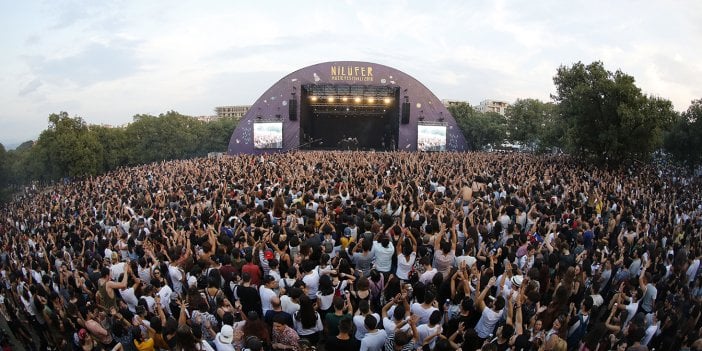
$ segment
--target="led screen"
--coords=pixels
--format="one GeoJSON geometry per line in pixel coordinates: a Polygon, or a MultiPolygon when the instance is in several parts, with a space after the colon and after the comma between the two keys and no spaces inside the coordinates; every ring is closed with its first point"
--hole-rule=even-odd
{"type": "Polygon", "coordinates": [[[253,132],[254,144],[254,149],[279,149],[283,147],[283,122],[262,122],[260,123],[254,123],[254,128],[253,132]]]}
{"type": "Polygon", "coordinates": [[[418,125],[417,150],[420,151],[446,151],[446,126],[438,125],[423,125],[418,125]]]}

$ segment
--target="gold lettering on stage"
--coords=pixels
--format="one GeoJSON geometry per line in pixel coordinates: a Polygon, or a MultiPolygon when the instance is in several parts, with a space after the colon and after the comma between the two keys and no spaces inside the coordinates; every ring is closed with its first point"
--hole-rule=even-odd
{"type": "Polygon", "coordinates": [[[370,66],[331,66],[330,69],[331,76],[331,80],[336,81],[362,81],[369,82],[373,81],[373,68],[370,66]]]}

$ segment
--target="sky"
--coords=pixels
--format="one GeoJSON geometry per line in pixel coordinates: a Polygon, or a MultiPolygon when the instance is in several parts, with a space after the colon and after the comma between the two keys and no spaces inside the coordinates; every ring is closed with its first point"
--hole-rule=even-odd
{"type": "Polygon", "coordinates": [[[539,1],[327,1],[20,1],[0,0],[0,143],[10,148],[24,141],[35,139],[48,125],[48,115],[64,111],[91,124],[121,125],[130,122],[135,114],[158,114],[173,110],[192,116],[213,115],[215,106],[252,104],[268,87],[294,70],[325,61],[367,61],[394,67],[418,79],[441,99],[465,100],[474,105],[487,98],[512,102],[519,98],[535,98],[547,102],[555,91],[553,79],[558,66],[601,61],[610,72],[619,69],[633,76],[644,93],[672,100],[675,110],[685,111],[693,99],[702,99],[702,0],[668,1],[539,1]]]}

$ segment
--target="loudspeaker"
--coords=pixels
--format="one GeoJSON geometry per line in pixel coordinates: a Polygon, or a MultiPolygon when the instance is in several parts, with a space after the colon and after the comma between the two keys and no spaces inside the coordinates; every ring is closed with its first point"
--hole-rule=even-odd
{"type": "Polygon", "coordinates": [[[297,100],[295,99],[290,99],[288,104],[289,108],[289,120],[294,121],[298,120],[297,119],[297,100]]]}
{"type": "Polygon", "coordinates": [[[401,123],[404,124],[408,124],[410,119],[410,103],[408,102],[403,102],[402,104],[401,119],[401,123]]]}

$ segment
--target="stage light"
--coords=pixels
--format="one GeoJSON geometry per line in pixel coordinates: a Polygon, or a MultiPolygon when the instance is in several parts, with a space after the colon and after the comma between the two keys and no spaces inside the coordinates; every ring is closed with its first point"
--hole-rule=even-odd
{"type": "Polygon", "coordinates": [[[345,102],[349,101],[348,100],[348,97],[344,96],[343,98],[342,96],[342,101],[345,102]]]}
{"type": "Polygon", "coordinates": [[[355,97],[354,101],[357,103],[360,103],[361,102],[361,98],[359,97],[355,97]]]}
{"type": "Polygon", "coordinates": [[[330,96],[327,98],[327,100],[329,103],[333,103],[335,99],[334,97],[330,96]]]}
{"type": "Polygon", "coordinates": [[[372,103],[371,104],[375,102],[375,99],[373,97],[369,97],[368,99],[368,103],[372,103]]]}
{"type": "Polygon", "coordinates": [[[387,105],[391,103],[391,99],[389,97],[385,97],[387,98],[384,98],[384,103],[387,105]]]}
{"type": "Polygon", "coordinates": [[[313,102],[316,102],[318,98],[315,96],[310,96],[310,100],[313,102]]]}

